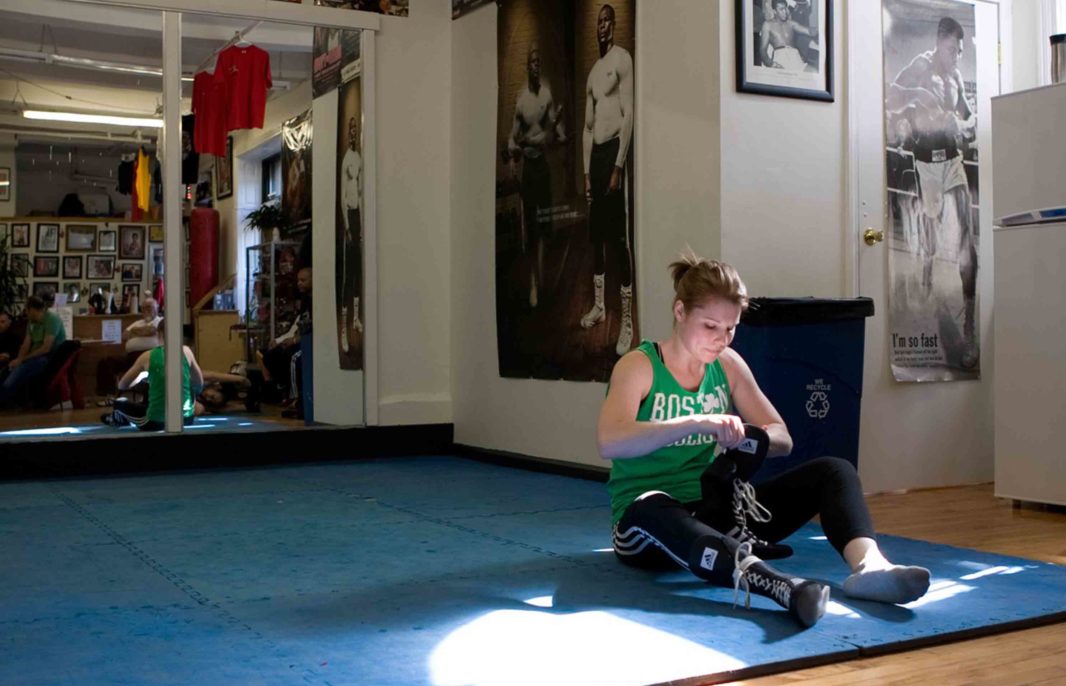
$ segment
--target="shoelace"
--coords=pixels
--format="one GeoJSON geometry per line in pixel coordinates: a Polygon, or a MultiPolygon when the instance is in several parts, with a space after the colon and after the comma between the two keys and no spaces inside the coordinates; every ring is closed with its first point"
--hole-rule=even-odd
{"type": "Polygon", "coordinates": [[[761,560],[752,554],[752,543],[744,542],[737,547],[734,558],[735,568],[733,573],[734,579],[734,597],[733,608],[737,605],[741,583],[745,591],[745,608],[750,610],[750,595],[752,586],[767,592],[770,596],[785,608],[789,607],[792,589],[789,583],[784,580],[766,576],[750,570],[751,566],[761,560]]]}
{"type": "Polygon", "coordinates": [[[741,526],[741,530],[746,530],[746,519],[750,517],[753,521],[764,523],[769,522],[772,516],[769,510],[757,502],[754,487],[749,483],[740,479],[734,479],[734,496],[733,500],[734,512],[738,517],[737,524],[741,526]],[[745,520],[744,522],[739,521],[742,516],[745,520]]]}
{"type": "Polygon", "coordinates": [[[792,588],[786,581],[749,572],[747,575],[749,586],[754,586],[767,592],[780,604],[784,607],[788,609],[792,588]]]}
{"type": "Polygon", "coordinates": [[[740,586],[742,582],[746,593],[745,607],[750,609],[750,587],[748,578],[748,570],[751,565],[760,560],[752,554],[752,544],[749,542],[742,542],[738,546],[735,552],[734,559],[735,568],[733,572],[734,582],[734,598],[733,607],[736,607],[739,595],[740,586]]]}

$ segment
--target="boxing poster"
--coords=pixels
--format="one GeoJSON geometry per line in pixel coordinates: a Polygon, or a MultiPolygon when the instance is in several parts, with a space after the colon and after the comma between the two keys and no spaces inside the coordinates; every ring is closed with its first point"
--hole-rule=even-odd
{"type": "Polygon", "coordinates": [[[340,82],[340,74],[342,63],[342,53],[340,37],[341,29],[319,26],[315,26],[313,30],[312,59],[312,97],[316,98],[336,88],[340,82]]]}
{"type": "Polygon", "coordinates": [[[462,16],[468,14],[479,7],[498,1],[496,0],[452,0],[452,19],[455,20],[462,16]]]}
{"type": "Polygon", "coordinates": [[[393,16],[408,16],[409,10],[409,0],[315,0],[315,5],[344,9],[352,9],[393,16]]]}
{"type": "Polygon", "coordinates": [[[312,78],[312,96],[316,98],[336,88],[361,72],[361,61],[360,46],[361,32],[357,30],[344,30],[326,27],[316,26],[313,33],[312,78]]]}
{"type": "Polygon", "coordinates": [[[361,76],[357,76],[340,86],[338,102],[337,163],[337,201],[335,239],[336,313],[338,325],[338,340],[339,362],[341,370],[356,370],[363,369],[363,247],[363,211],[364,173],[362,137],[361,76]]]}
{"type": "Polygon", "coordinates": [[[498,9],[498,115],[496,138],[496,305],[499,373],[504,377],[606,382],[619,357],[639,344],[633,246],[633,156],[635,60],[635,0],[607,3],[584,0],[507,0],[498,9]]]}
{"type": "Polygon", "coordinates": [[[285,122],[282,128],[282,152],[281,156],[282,174],[282,211],[293,225],[300,228],[308,226],[311,220],[312,138],[312,127],[311,112],[308,111],[285,122]]]}
{"type": "Polygon", "coordinates": [[[977,290],[979,223],[977,121],[975,13],[973,5],[947,0],[883,0],[886,198],[889,281],[888,341],[894,378],[899,381],[942,381],[980,378],[979,304],[977,290]]]}

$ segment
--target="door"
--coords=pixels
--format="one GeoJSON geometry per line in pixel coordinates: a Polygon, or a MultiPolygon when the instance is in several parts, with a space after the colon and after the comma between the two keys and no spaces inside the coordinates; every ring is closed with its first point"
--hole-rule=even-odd
{"type": "MultiPolygon", "coordinates": [[[[895,381],[891,369],[889,318],[890,277],[888,251],[901,249],[900,235],[893,236],[886,217],[882,1],[847,2],[848,50],[848,113],[850,130],[848,252],[854,291],[875,300],[876,315],[867,319],[864,378],[860,432],[859,469],[867,492],[990,481],[993,476],[993,459],[991,359],[992,274],[990,98],[1001,90],[998,57],[1001,6],[988,0],[968,0],[975,8],[975,31],[964,39],[961,60],[976,60],[977,142],[980,159],[979,187],[973,201],[978,207],[977,333],[980,344],[981,379],[968,381],[905,383],[895,381]],[[874,229],[872,245],[862,238],[867,229],[874,229]]],[[[939,0],[916,0],[915,6],[935,6],[939,0]]],[[[926,49],[935,47],[935,29],[926,49]]],[[[940,270],[950,277],[951,270],[941,263],[940,270]]]]}

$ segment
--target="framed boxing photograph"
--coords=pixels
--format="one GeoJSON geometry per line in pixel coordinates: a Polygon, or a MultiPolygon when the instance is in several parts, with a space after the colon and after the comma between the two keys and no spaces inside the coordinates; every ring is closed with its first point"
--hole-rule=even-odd
{"type": "Polygon", "coordinates": [[[27,223],[13,223],[11,226],[11,248],[29,248],[31,244],[30,239],[30,225],[27,223]]]}
{"type": "Polygon", "coordinates": [[[112,280],[115,270],[115,259],[114,255],[88,255],[86,263],[86,277],[93,280],[112,280]]]}
{"type": "Polygon", "coordinates": [[[80,279],[83,275],[83,257],[79,255],[73,256],[64,255],[62,265],[62,275],[63,279],[80,279]]]}
{"type": "Polygon", "coordinates": [[[101,230],[99,233],[99,251],[104,252],[116,252],[117,248],[117,231],[113,230],[101,230]]]}
{"type": "Polygon", "coordinates": [[[832,102],[834,98],[833,77],[833,0],[736,0],[736,70],[737,88],[740,92],[832,102]]]}
{"type": "Polygon", "coordinates": [[[97,227],[93,225],[75,225],[71,224],[66,226],[66,238],[65,247],[66,251],[75,252],[95,252],[97,248],[97,227]]]}
{"type": "Polygon", "coordinates": [[[59,256],[35,256],[33,274],[36,277],[59,277],[59,256]]]}

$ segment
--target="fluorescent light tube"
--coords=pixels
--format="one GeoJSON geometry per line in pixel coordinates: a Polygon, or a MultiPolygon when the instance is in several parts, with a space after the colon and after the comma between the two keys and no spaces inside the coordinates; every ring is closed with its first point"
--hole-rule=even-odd
{"type": "Polygon", "coordinates": [[[162,128],[163,124],[162,119],[139,117],[131,117],[95,114],[90,114],[67,112],[55,112],[31,110],[26,110],[22,113],[25,118],[40,120],[106,124],[121,126],[162,128]]]}

